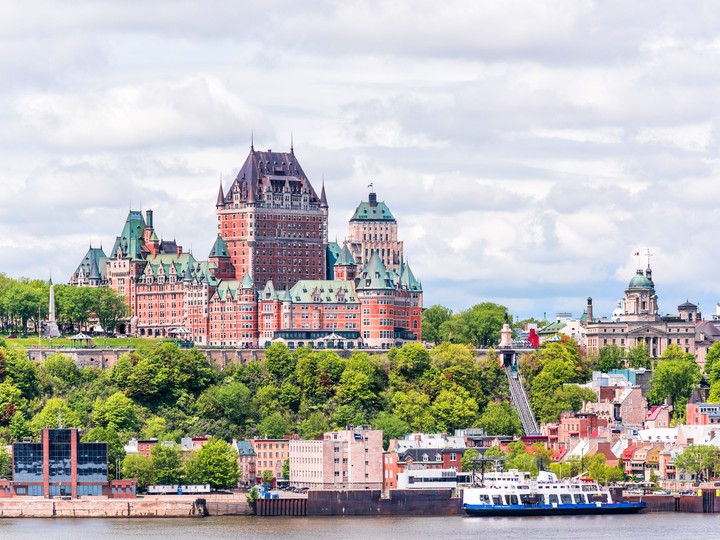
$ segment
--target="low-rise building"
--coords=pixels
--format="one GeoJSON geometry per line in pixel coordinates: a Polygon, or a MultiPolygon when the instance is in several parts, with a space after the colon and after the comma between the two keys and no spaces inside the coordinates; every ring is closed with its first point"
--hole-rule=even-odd
{"type": "Polygon", "coordinates": [[[383,462],[382,431],[363,427],[357,427],[338,431],[325,433],[321,440],[292,440],[289,445],[290,463],[290,484],[295,487],[303,487],[325,489],[383,489],[383,462]]]}
{"type": "Polygon", "coordinates": [[[47,498],[56,497],[100,496],[109,487],[108,478],[108,446],[106,442],[96,442],[86,443],[80,442],[80,429],[42,429],[40,442],[18,442],[13,444],[13,496],[39,496],[47,498]]]}
{"type": "Polygon", "coordinates": [[[232,442],[237,450],[239,455],[238,459],[239,471],[240,475],[239,480],[239,484],[244,487],[253,486],[256,482],[257,475],[256,472],[256,454],[251,441],[249,440],[241,440],[232,442]]]}
{"type": "Polygon", "coordinates": [[[256,476],[253,484],[258,484],[262,482],[262,476],[264,471],[269,470],[275,480],[283,480],[283,466],[285,461],[289,456],[289,439],[251,439],[252,448],[255,453],[255,472],[256,476]]]}

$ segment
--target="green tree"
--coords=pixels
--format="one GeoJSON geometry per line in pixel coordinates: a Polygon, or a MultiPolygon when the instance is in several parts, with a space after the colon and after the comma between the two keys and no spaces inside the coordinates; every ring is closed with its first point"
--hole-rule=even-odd
{"type": "Polygon", "coordinates": [[[713,373],[713,368],[720,363],[717,359],[720,359],[720,341],[716,341],[708,350],[706,354],[705,364],[704,368],[705,374],[709,377],[711,384],[720,378],[720,373],[717,369],[713,373]]]}
{"type": "Polygon", "coordinates": [[[12,480],[12,457],[11,455],[4,446],[0,446],[0,478],[7,480],[12,480]]]}
{"type": "Polygon", "coordinates": [[[294,374],[296,360],[285,345],[281,343],[272,343],[265,351],[265,367],[273,379],[280,384],[289,376],[294,374]]]}
{"type": "Polygon", "coordinates": [[[337,399],[342,404],[350,404],[367,410],[375,404],[376,400],[376,394],[372,391],[370,375],[354,369],[346,369],[342,374],[339,387],[337,391],[337,399]]]}
{"type": "Polygon", "coordinates": [[[136,478],[138,481],[138,489],[143,490],[149,485],[154,484],[154,467],[151,459],[139,454],[127,454],[122,462],[121,470],[123,478],[136,478]]]}
{"type": "Polygon", "coordinates": [[[268,469],[264,469],[261,474],[261,479],[263,484],[272,485],[274,478],[273,472],[272,471],[268,469]]]}
{"type": "Polygon", "coordinates": [[[33,433],[29,423],[25,417],[20,411],[16,411],[9,423],[8,428],[8,442],[18,442],[27,437],[32,437],[33,433]]]}
{"type": "Polygon", "coordinates": [[[314,439],[319,436],[330,430],[330,426],[328,421],[324,414],[318,411],[316,411],[309,414],[309,416],[300,422],[300,433],[303,439],[314,439]]]}
{"type": "Polygon", "coordinates": [[[290,480],[290,458],[287,458],[283,463],[282,472],[283,479],[290,480]]]}
{"type": "Polygon", "coordinates": [[[97,399],[93,408],[93,421],[100,426],[105,427],[112,425],[121,430],[136,431],[139,426],[139,419],[138,408],[133,401],[122,392],[118,391],[113,394],[107,400],[97,399]]]}
{"type": "Polygon", "coordinates": [[[478,407],[477,403],[464,388],[458,387],[455,391],[443,390],[434,401],[431,407],[431,412],[436,419],[441,430],[446,432],[450,432],[460,428],[473,427],[477,419],[478,411],[478,407]]]}
{"type": "Polygon", "coordinates": [[[599,353],[598,369],[604,373],[607,373],[614,369],[621,369],[623,366],[623,350],[618,346],[614,344],[610,344],[600,348],[599,353]]]}
{"type": "Polygon", "coordinates": [[[508,403],[504,402],[490,402],[478,419],[478,426],[484,429],[487,434],[492,435],[523,435],[522,424],[516,410],[508,403]]]}
{"type": "Polygon", "coordinates": [[[498,344],[501,329],[505,321],[505,317],[509,314],[505,306],[487,302],[476,305],[461,314],[461,320],[464,327],[464,333],[468,339],[463,342],[475,344],[481,347],[488,347],[498,344]]]}
{"type": "Polygon", "coordinates": [[[408,381],[413,381],[420,377],[430,366],[430,355],[427,349],[421,343],[415,342],[410,342],[405,344],[402,348],[392,350],[388,356],[390,360],[391,368],[393,372],[408,381]]]}
{"type": "Polygon", "coordinates": [[[440,329],[443,323],[451,319],[452,314],[452,310],[443,306],[437,304],[423,310],[422,315],[422,337],[423,341],[430,342],[436,344],[440,343],[441,339],[440,329]]]}
{"type": "Polygon", "coordinates": [[[83,424],[78,414],[70,408],[65,400],[61,398],[51,398],[46,403],[42,410],[33,417],[30,424],[31,429],[36,435],[44,428],[56,428],[60,424],[65,427],[82,428],[83,424]]]}
{"type": "Polygon", "coordinates": [[[430,410],[430,406],[431,402],[429,396],[414,389],[411,389],[406,392],[399,391],[394,393],[391,399],[393,413],[409,425],[412,431],[428,432],[432,432],[436,430],[436,421],[430,410]]]}
{"type": "Polygon", "coordinates": [[[165,444],[156,444],[151,450],[155,479],[158,484],[173,485],[181,483],[183,475],[183,466],[181,461],[179,448],[174,444],[167,445],[165,444]]]}
{"type": "Polygon", "coordinates": [[[682,453],[677,455],[675,461],[675,465],[677,469],[694,475],[697,481],[708,481],[715,478],[718,467],[718,448],[711,445],[689,445],[682,453]]]}
{"type": "Polygon", "coordinates": [[[197,410],[203,417],[215,419],[226,418],[237,425],[243,425],[251,413],[252,404],[252,397],[250,389],[242,383],[234,380],[228,380],[223,383],[209,387],[198,397],[196,404],[197,410]]]}
{"type": "Polygon", "coordinates": [[[470,448],[465,451],[461,460],[461,468],[463,472],[469,472],[473,471],[473,460],[480,457],[480,452],[474,448],[470,448]]]}
{"type": "Polygon", "coordinates": [[[626,353],[628,367],[635,369],[643,368],[650,369],[652,363],[650,355],[646,345],[644,343],[640,343],[626,353]]]}
{"type": "Polygon", "coordinates": [[[267,416],[258,424],[257,428],[260,435],[266,438],[274,439],[278,439],[282,438],[290,432],[290,425],[280,412],[275,412],[267,416]]]}
{"type": "Polygon", "coordinates": [[[225,440],[212,437],[198,452],[195,457],[186,463],[186,474],[190,483],[197,484],[210,484],[213,489],[226,489],[235,487],[239,479],[239,474],[237,454],[225,440]]]}
{"type": "Polygon", "coordinates": [[[108,287],[98,287],[92,289],[94,293],[91,306],[96,315],[101,326],[106,333],[113,332],[120,319],[127,316],[129,310],[124,298],[108,287]]]}
{"type": "Polygon", "coordinates": [[[692,392],[700,382],[701,376],[699,368],[694,359],[681,353],[682,357],[671,359],[660,359],[655,367],[650,383],[652,388],[648,394],[648,398],[652,404],[661,404],[665,399],[669,399],[674,408],[674,416],[679,419],[684,413],[685,406],[692,392]]]}
{"type": "Polygon", "coordinates": [[[373,418],[370,425],[375,429],[381,430],[383,433],[383,444],[384,448],[387,448],[390,439],[401,439],[403,436],[411,431],[409,424],[396,415],[389,413],[385,411],[381,411],[378,415],[373,418]]]}

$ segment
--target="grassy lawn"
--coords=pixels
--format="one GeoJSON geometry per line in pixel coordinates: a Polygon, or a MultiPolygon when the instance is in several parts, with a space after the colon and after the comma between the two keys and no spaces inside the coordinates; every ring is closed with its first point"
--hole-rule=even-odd
{"type": "MultiPolygon", "coordinates": [[[[98,348],[136,348],[141,345],[147,345],[162,341],[162,339],[144,338],[112,338],[98,337],[93,339],[88,343],[98,348]]],[[[27,338],[8,339],[0,334],[0,338],[5,338],[5,343],[7,347],[17,349],[35,347],[51,347],[51,340],[48,338],[41,338],[31,335],[27,338]]],[[[75,342],[67,338],[52,338],[52,347],[83,347],[87,346],[84,342],[75,342]]]]}

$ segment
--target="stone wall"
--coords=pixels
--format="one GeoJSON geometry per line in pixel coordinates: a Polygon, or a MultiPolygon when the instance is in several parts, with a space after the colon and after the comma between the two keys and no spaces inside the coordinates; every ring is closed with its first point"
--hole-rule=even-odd
{"type": "Polygon", "coordinates": [[[147,497],[140,499],[124,499],[86,498],[66,501],[55,499],[20,497],[0,500],[0,517],[69,517],[73,518],[84,517],[201,517],[202,513],[195,504],[195,498],[176,496],[174,497],[147,497]]]}

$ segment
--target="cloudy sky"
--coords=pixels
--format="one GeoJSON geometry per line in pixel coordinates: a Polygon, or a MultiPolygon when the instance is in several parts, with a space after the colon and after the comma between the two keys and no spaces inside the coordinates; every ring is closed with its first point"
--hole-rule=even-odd
{"type": "Polygon", "coordinates": [[[699,304],[706,316],[714,313],[720,290],[715,274],[718,260],[720,73],[720,9],[715,1],[443,0],[265,2],[146,0],[136,2],[104,1],[0,0],[0,273],[66,281],[91,243],[109,250],[130,209],[154,209],[156,230],[205,259],[214,239],[214,206],[221,175],[227,188],[247,156],[252,131],[257,148],[288,151],[292,132],[296,155],[316,188],[325,179],[331,214],[331,238],[344,239],[349,218],[371,182],[398,219],[406,255],[425,289],[425,305],[439,303],[460,311],[480,301],[500,302],[518,316],[552,317],[557,310],[581,314],[588,296],[594,297],[596,314],[609,314],[641,261],[632,253],[649,249],[662,313],[672,313],[686,298],[699,304]]]}

